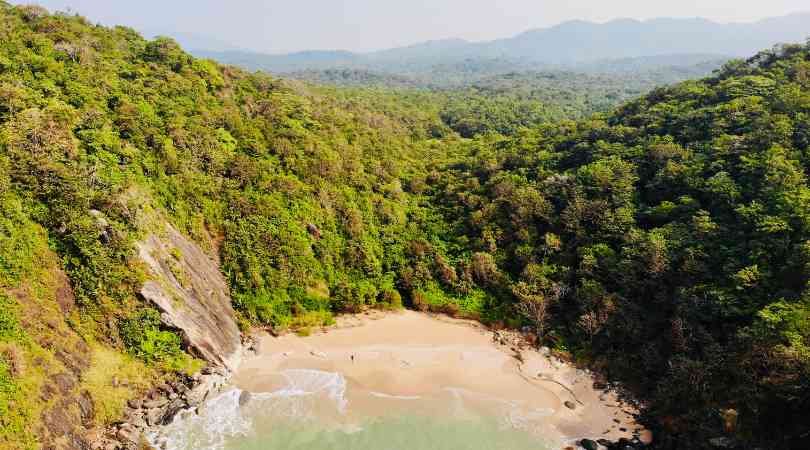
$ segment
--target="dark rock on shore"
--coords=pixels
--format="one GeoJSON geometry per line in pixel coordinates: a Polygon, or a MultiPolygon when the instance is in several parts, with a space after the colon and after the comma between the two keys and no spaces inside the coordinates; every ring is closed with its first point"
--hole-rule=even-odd
{"type": "Polygon", "coordinates": [[[632,440],[626,438],[622,438],[615,442],[610,441],[606,439],[602,438],[597,440],[587,439],[582,439],[577,443],[577,447],[588,450],[597,450],[601,448],[605,448],[609,450],[641,450],[650,448],[649,445],[650,441],[645,443],[636,438],[632,440]]]}
{"type": "Polygon", "coordinates": [[[238,402],[240,407],[242,407],[249,403],[252,397],[251,393],[247,391],[242,391],[240,395],[239,400],[238,402]]]}
{"type": "Polygon", "coordinates": [[[564,404],[565,407],[572,410],[576,409],[576,405],[574,402],[570,401],[565,401],[564,404]]]}
{"type": "MultiPolygon", "coordinates": [[[[125,421],[107,430],[102,437],[93,443],[92,450],[141,450],[149,447],[144,436],[146,432],[171,423],[177,415],[184,411],[195,409],[211,395],[215,395],[226,384],[229,374],[227,370],[220,368],[205,369],[206,374],[200,374],[180,380],[164,384],[152,390],[142,399],[131,400],[124,415],[125,421]]],[[[244,402],[250,401],[248,396],[244,402]]]]}
{"type": "Polygon", "coordinates": [[[595,441],[588,439],[583,439],[579,441],[578,445],[582,448],[586,450],[598,450],[599,446],[599,444],[595,441]]]}

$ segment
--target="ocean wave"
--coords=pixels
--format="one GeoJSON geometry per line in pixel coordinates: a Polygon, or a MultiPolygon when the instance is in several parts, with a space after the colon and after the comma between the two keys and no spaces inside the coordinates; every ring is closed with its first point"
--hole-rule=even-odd
{"type": "Polygon", "coordinates": [[[485,402],[494,406],[501,428],[529,431],[533,431],[545,421],[543,420],[557,412],[552,408],[535,408],[523,401],[515,400],[509,400],[490,395],[462,388],[448,387],[443,390],[450,393],[454,401],[453,405],[455,417],[467,417],[474,415],[468,406],[468,402],[485,402]]]}
{"type": "Polygon", "coordinates": [[[346,391],[346,381],[342,374],[334,372],[330,372],[308,369],[289,369],[279,373],[287,382],[287,386],[280,390],[268,393],[256,394],[254,397],[258,400],[266,400],[324,394],[334,401],[339,412],[344,412],[347,406],[348,402],[345,395],[346,391]]]}
{"type": "Polygon", "coordinates": [[[301,420],[312,419],[315,403],[325,396],[333,401],[337,412],[343,414],[347,406],[345,377],[338,373],[304,369],[295,369],[279,372],[287,382],[285,387],[273,392],[253,394],[246,405],[240,407],[239,400],[243,390],[234,388],[212,398],[198,408],[198,412],[184,411],[169,425],[156,432],[149,433],[146,437],[153,446],[167,450],[225,450],[228,441],[241,437],[247,437],[254,433],[255,422],[267,417],[275,416],[301,420]]]}
{"type": "Polygon", "coordinates": [[[402,400],[418,400],[422,398],[419,396],[410,396],[394,395],[388,394],[372,391],[370,391],[369,394],[375,397],[382,398],[402,400]]]}
{"type": "Polygon", "coordinates": [[[198,414],[191,411],[184,411],[169,425],[162,428],[157,432],[149,433],[146,437],[154,447],[169,450],[223,450],[228,439],[238,436],[245,436],[252,432],[253,428],[250,418],[243,415],[239,405],[239,401],[242,391],[238,389],[232,389],[210,399],[198,409],[198,414]]]}

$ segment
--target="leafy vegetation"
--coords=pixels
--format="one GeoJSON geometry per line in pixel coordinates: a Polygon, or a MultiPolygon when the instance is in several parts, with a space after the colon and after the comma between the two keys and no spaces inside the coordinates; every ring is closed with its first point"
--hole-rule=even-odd
{"type": "Polygon", "coordinates": [[[494,278],[505,302],[515,302],[545,340],[568,349],[614,378],[625,381],[649,403],[646,412],[666,430],[659,445],[698,447],[721,428],[721,411],[734,410],[740,413],[735,437],[766,448],[800,448],[810,425],[804,412],[810,398],[810,362],[807,358],[810,281],[810,203],[808,135],[810,46],[793,45],[762,53],[749,60],[729,64],[715,77],[660,89],[605,116],[545,126],[509,138],[486,136],[473,141],[471,154],[449,168],[438,191],[446,215],[475,250],[486,252],[501,272],[494,278]]]}
{"type": "Polygon", "coordinates": [[[284,76],[315,83],[354,88],[371,88],[377,91],[396,90],[400,97],[416,98],[429,108],[439,108],[440,117],[445,124],[465,138],[488,133],[515,134],[521,127],[531,127],[567,119],[581,119],[599,112],[606,112],[615,107],[665,84],[708,75],[723,62],[714,59],[699,65],[682,67],[640,68],[636,70],[621,70],[605,73],[594,73],[557,70],[535,71],[515,71],[513,66],[489,65],[474,62],[438,68],[427,75],[408,76],[348,69],[311,70],[292,73],[284,76]]]}
{"type": "Polygon", "coordinates": [[[163,330],[159,312],[147,307],[132,317],[121,322],[120,329],[121,336],[124,343],[133,355],[150,364],[162,364],[167,370],[176,371],[185,371],[192,375],[195,371],[194,367],[199,366],[182,348],[181,337],[171,331],[163,330]]]}
{"type": "Polygon", "coordinates": [[[810,404],[810,125],[810,45],[792,45],[729,64],[712,78],[659,89],[601,116],[587,94],[569,100],[573,114],[540,107],[557,91],[533,90],[517,78],[450,95],[414,90],[320,87],[275,79],[188,56],[171,39],[144,40],[130,29],[94,26],[83,18],[0,4],[0,244],[0,413],[0,444],[35,449],[37,438],[20,425],[48,410],[39,400],[43,379],[66,370],[66,355],[91,355],[81,386],[95,400],[97,425],[115,421],[125,402],[161,374],[194,369],[178,338],[136,294],[145,277],[135,258],[135,243],[165,218],[219,259],[243,327],[259,325],[305,333],[330,322],[336,313],[405,306],[480,319],[493,326],[532,327],[540,340],[595,368],[642,398],[646,422],[656,429],[660,448],[702,448],[709,438],[729,435],[748,447],[799,448],[810,428],[805,411],[810,404]],[[73,294],[60,299],[58,273],[66,272],[73,294]],[[721,418],[728,409],[738,413],[739,422],[731,428],[721,418]],[[119,376],[130,380],[126,388],[114,383],[119,376]]]}

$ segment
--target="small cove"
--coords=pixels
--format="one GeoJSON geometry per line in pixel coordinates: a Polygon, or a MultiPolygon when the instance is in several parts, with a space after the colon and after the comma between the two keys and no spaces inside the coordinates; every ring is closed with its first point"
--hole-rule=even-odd
{"type": "Polygon", "coordinates": [[[522,362],[492,340],[491,332],[471,322],[437,318],[411,311],[375,317],[345,317],[336,329],[306,337],[291,335],[261,338],[258,354],[246,360],[226,389],[208,400],[198,412],[182,412],[174,422],[151,436],[152,443],[167,450],[384,449],[515,449],[559,449],[582,437],[631,437],[618,428],[636,429],[631,416],[622,409],[613,394],[594,390],[591,375],[534,351],[525,352],[522,362]],[[564,405],[576,401],[574,410],[564,405]]]}

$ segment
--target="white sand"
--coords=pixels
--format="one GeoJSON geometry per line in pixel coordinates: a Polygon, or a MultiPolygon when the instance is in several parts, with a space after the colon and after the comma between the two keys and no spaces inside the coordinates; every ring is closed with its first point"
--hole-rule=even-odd
{"type": "Polygon", "coordinates": [[[594,390],[591,375],[536,351],[522,351],[522,364],[513,351],[494,342],[492,333],[477,323],[406,311],[397,313],[341,317],[334,329],[307,337],[288,335],[280,337],[262,336],[257,356],[247,359],[233,378],[237,387],[254,393],[271,392],[283,388],[286,383],[280,372],[292,369],[315,369],[343,374],[348,383],[346,395],[351,414],[356,417],[381,417],[400,414],[448,414],[453,396],[463,398],[463,414],[490,416],[507,415],[506,420],[518,427],[526,426],[550,439],[566,443],[582,437],[616,440],[622,437],[631,438],[633,431],[640,428],[614,394],[594,390]],[[564,405],[567,400],[577,405],[573,411],[564,405]]]}

